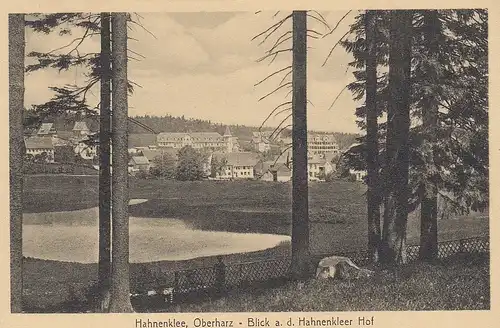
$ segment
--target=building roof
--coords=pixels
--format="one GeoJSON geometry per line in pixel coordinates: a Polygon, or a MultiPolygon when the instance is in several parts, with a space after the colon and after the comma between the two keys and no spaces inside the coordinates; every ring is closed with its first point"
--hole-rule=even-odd
{"type": "Polygon", "coordinates": [[[216,153],[212,154],[217,158],[225,158],[227,165],[232,166],[255,166],[258,162],[258,154],[251,152],[234,152],[232,153],[216,153]]]}
{"type": "Polygon", "coordinates": [[[52,141],[54,146],[67,146],[72,144],[71,140],[58,137],[54,137],[52,141]]]}
{"type": "Polygon", "coordinates": [[[291,174],[291,169],[285,165],[283,164],[276,164],[278,165],[271,169],[271,171],[273,171],[277,172],[277,175],[280,176],[290,176],[291,174]]]}
{"type": "Polygon", "coordinates": [[[225,131],[224,136],[232,136],[229,126],[226,126],[226,127],[225,131]]]}
{"type": "Polygon", "coordinates": [[[262,172],[271,171],[283,172],[286,171],[290,172],[290,170],[286,165],[286,163],[282,162],[268,161],[266,161],[262,163],[262,172]]]}
{"type": "Polygon", "coordinates": [[[147,147],[151,145],[156,145],[156,134],[149,134],[146,133],[142,134],[129,134],[128,139],[128,148],[143,147],[147,147]]]}
{"type": "Polygon", "coordinates": [[[175,158],[177,158],[177,153],[179,152],[175,149],[171,148],[163,148],[161,149],[145,149],[141,150],[143,156],[147,158],[149,161],[153,161],[156,157],[160,156],[163,154],[169,154],[175,158]]]}
{"type": "Polygon", "coordinates": [[[55,134],[56,132],[55,127],[54,129],[53,123],[42,123],[37,133],[38,135],[42,135],[55,134]]]}
{"type": "Polygon", "coordinates": [[[196,141],[206,141],[204,142],[211,141],[217,141],[222,140],[222,136],[219,133],[215,132],[194,132],[188,134],[196,141]]]}
{"type": "Polygon", "coordinates": [[[54,147],[52,142],[52,138],[48,137],[28,137],[30,138],[25,138],[25,143],[26,149],[53,149],[54,147]]]}
{"type": "Polygon", "coordinates": [[[90,131],[86,123],[87,122],[81,121],[77,121],[74,126],[73,129],[73,131],[90,131]]]}
{"type": "Polygon", "coordinates": [[[147,158],[144,156],[133,156],[130,161],[132,164],[141,165],[145,165],[149,164],[148,158],[147,158]]]}
{"type": "Polygon", "coordinates": [[[157,142],[177,142],[181,141],[185,137],[190,137],[193,141],[198,142],[208,142],[223,141],[222,137],[219,133],[215,132],[195,132],[191,133],[175,132],[162,132],[157,135],[157,142]]]}

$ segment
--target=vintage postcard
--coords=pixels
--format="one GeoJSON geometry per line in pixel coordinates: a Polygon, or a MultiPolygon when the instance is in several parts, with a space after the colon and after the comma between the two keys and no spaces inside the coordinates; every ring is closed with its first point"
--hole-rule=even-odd
{"type": "Polygon", "coordinates": [[[134,3],[114,7],[96,3],[86,7],[9,5],[4,9],[5,128],[4,195],[5,208],[4,261],[5,300],[0,322],[9,326],[117,324],[124,327],[388,327],[491,325],[495,307],[492,251],[495,231],[495,161],[499,151],[489,106],[494,105],[496,30],[498,12],[492,3],[423,4],[418,8],[385,4],[349,4],[240,3],[208,1],[188,1],[157,5],[134,3]]]}

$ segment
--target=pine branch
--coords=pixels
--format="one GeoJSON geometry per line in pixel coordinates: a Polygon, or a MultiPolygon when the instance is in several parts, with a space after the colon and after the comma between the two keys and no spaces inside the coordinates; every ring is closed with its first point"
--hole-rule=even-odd
{"type": "Polygon", "coordinates": [[[270,78],[286,70],[290,70],[291,71],[292,66],[290,65],[286,67],[272,73],[266,77],[262,80],[255,84],[253,85],[256,86],[257,86],[264,82],[270,78]]]}
{"type": "Polygon", "coordinates": [[[353,11],[351,10],[350,10],[338,21],[333,29],[329,29],[331,30],[322,37],[327,37],[327,36],[332,34],[339,26],[344,19],[353,11]]]}
{"type": "Polygon", "coordinates": [[[323,19],[321,19],[315,16],[308,13],[305,15],[308,17],[310,17],[319,22],[329,30],[331,29],[327,22],[323,19]]]}
{"type": "Polygon", "coordinates": [[[292,82],[288,82],[284,84],[279,86],[269,93],[259,99],[258,101],[260,101],[268,97],[278,91],[282,88],[287,86],[291,86],[292,84],[292,82]]]}
{"type": "Polygon", "coordinates": [[[286,52],[291,52],[292,50],[292,48],[288,48],[286,49],[282,49],[274,51],[258,59],[257,58],[257,62],[260,62],[270,57],[274,56],[273,60],[275,59],[278,54],[286,52]]]}
{"type": "Polygon", "coordinates": [[[323,68],[325,66],[327,62],[334,50],[343,40],[350,32],[351,31],[348,31],[339,39],[331,49],[327,57],[322,65],[323,68]]]}
{"type": "Polygon", "coordinates": [[[264,125],[270,118],[273,114],[274,113],[280,108],[287,105],[291,105],[292,103],[291,101],[287,101],[277,106],[273,109],[262,123],[260,127],[259,126],[259,131],[261,130],[264,125]]]}
{"type": "Polygon", "coordinates": [[[278,115],[279,115],[285,112],[292,110],[292,107],[290,106],[288,107],[287,107],[281,110],[274,114],[275,119],[278,115]]]}
{"type": "Polygon", "coordinates": [[[264,35],[265,35],[270,31],[271,31],[267,37],[266,35],[266,38],[273,34],[276,30],[280,27],[288,20],[292,18],[292,14],[287,15],[287,16],[271,26],[264,31],[255,36],[250,40],[253,41],[264,35]]]}
{"type": "Polygon", "coordinates": [[[328,109],[329,111],[334,106],[336,102],[344,91],[347,89],[348,85],[346,85],[338,94],[328,109]]]}

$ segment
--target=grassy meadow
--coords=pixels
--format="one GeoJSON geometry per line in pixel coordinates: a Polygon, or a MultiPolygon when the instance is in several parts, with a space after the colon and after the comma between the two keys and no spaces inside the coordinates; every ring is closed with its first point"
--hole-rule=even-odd
{"type": "MultiPolygon", "coordinates": [[[[131,178],[129,184],[130,198],[147,199],[149,201],[128,207],[132,217],[161,218],[176,218],[181,220],[192,228],[200,230],[291,235],[291,183],[280,183],[257,181],[202,181],[188,182],[165,180],[146,180],[131,178]]],[[[340,249],[349,250],[365,247],[367,226],[366,221],[366,189],[363,184],[340,180],[329,183],[321,182],[310,183],[309,196],[311,239],[311,251],[323,253],[340,249]]],[[[79,210],[98,206],[97,177],[45,176],[27,176],[25,183],[25,195],[24,212],[28,213],[79,210]]],[[[468,216],[461,216],[447,220],[441,220],[439,224],[439,235],[441,240],[447,240],[488,234],[489,228],[488,217],[483,214],[473,213],[468,216]]],[[[420,225],[417,213],[411,213],[408,224],[408,243],[418,243],[420,225]]],[[[88,223],[83,215],[82,222],[71,222],[76,225],[88,223]]],[[[47,223],[43,221],[34,223],[47,223]]],[[[96,222],[96,218],[90,221],[96,222]]]]}
{"type": "MultiPolygon", "coordinates": [[[[291,234],[291,184],[255,181],[210,181],[188,182],[160,180],[143,180],[131,178],[129,182],[130,198],[149,200],[129,207],[130,215],[135,217],[156,218],[176,218],[196,229],[219,231],[276,234],[291,234]]],[[[406,277],[404,281],[389,280],[381,285],[372,286],[372,282],[344,282],[327,287],[324,282],[315,281],[308,283],[300,293],[303,297],[298,297],[293,285],[238,295],[234,294],[213,302],[185,307],[181,311],[215,311],[229,309],[236,311],[270,311],[306,309],[325,310],[395,308],[406,308],[393,298],[394,293],[411,294],[422,279],[430,284],[441,284],[448,280],[452,283],[459,278],[461,270],[470,270],[469,278],[475,275],[481,279],[473,281],[484,295],[485,271],[490,264],[478,260],[479,266],[469,268],[463,261],[455,264],[447,262],[431,268],[424,265],[409,267],[406,272],[415,272],[416,276],[406,277]],[[372,296],[373,302],[364,303],[361,297],[342,303],[329,303],[328,298],[342,290],[346,298],[359,288],[372,296]],[[326,288],[324,307],[313,307],[311,296],[326,288]]],[[[366,244],[366,224],[365,185],[358,183],[338,180],[330,183],[310,183],[309,191],[311,230],[311,252],[316,253],[327,253],[342,250],[364,249],[366,244]]],[[[97,274],[97,265],[52,261],[29,258],[26,262],[24,276],[26,308],[30,311],[60,311],[82,302],[85,292],[95,281],[97,274]]],[[[96,176],[25,176],[24,213],[53,212],[88,209],[98,206],[98,181],[96,176]]],[[[443,240],[488,235],[489,228],[488,217],[480,214],[439,221],[439,238],[443,240]]],[[[132,263],[131,268],[131,280],[132,290],[140,289],[154,270],[177,270],[214,265],[214,257],[183,261],[163,261],[152,263],[132,263]]],[[[281,244],[275,248],[242,254],[224,255],[225,262],[240,262],[289,254],[289,244],[281,244]]],[[[418,243],[419,227],[417,214],[411,213],[408,226],[408,239],[410,244],[418,243]]],[[[415,300],[415,304],[406,305],[408,309],[442,308],[439,303],[425,304],[415,300]]],[[[58,224],[65,216],[55,215],[48,220],[32,220],[29,224],[58,224]]],[[[84,218],[72,218],[74,228],[96,221],[96,218],[84,218]]],[[[454,308],[453,304],[441,304],[446,308],[454,308]]],[[[486,302],[483,294],[480,302],[486,302]]],[[[482,307],[476,304],[470,308],[482,307]]],[[[440,292],[432,289],[432,293],[440,292]]]]}
{"type": "Polygon", "coordinates": [[[289,282],[280,287],[255,289],[242,292],[234,291],[221,298],[174,306],[171,311],[182,312],[278,312],[289,311],[293,312],[348,311],[423,311],[446,310],[490,310],[490,275],[488,254],[454,256],[432,264],[424,263],[411,263],[400,268],[397,272],[383,270],[377,271],[373,277],[357,280],[311,280],[304,283],[289,282]]]}

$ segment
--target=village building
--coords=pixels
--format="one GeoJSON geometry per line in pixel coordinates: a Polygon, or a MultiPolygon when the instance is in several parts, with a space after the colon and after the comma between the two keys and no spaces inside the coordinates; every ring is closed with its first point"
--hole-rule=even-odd
{"type": "Polygon", "coordinates": [[[156,164],[154,164],[155,158],[156,158],[164,156],[170,156],[175,160],[177,160],[178,151],[177,149],[169,148],[163,148],[155,149],[148,148],[144,149],[141,149],[138,154],[138,156],[142,156],[146,158],[147,158],[151,168],[152,167],[156,164]]]}
{"type": "Polygon", "coordinates": [[[275,133],[274,135],[272,131],[256,131],[252,133],[252,138],[251,143],[253,146],[254,151],[260,152],[262,153],[266,152],[270,150],[272,145],[275,144],[279,144],[281,140],[280,136],[275,133]]]}
{"type": "Polygon", "coordinates": [[[356,181],[360,182],[364,181],[364,180],[367,175],[367,171],[363,170],[361,170],[349,169],[349,174],[354,177],[356,181]]]}
{"type": "MultiPolygon", "coordinates": [[[[269,161],[259,162],[256,166],[256,175],[263,177],[260,179],[271,181],[289,181],[292,176],[292,169],[293,165],[292,156],[292,151],[290,150],[283,153],[277,158],[269,161]],[[276,179],[270,180],[270,178],[273,174],[277,175],[276,179]],[[265,174],[269,172],[269,174],[265,174]]],[[[328,154],[328,156],[321,155],[308,155],[308,176],[310,181],[324,180],[327,175],[336,171],[336,164],[331,162],[333,154],[328,154]]]]}
{"type": "Polygon", "coordinates": [[[149,171],[150,167],[150,163],[148,159],[144,156],[133,156],[130,160],[128,164],[130,173],[133,173],[141,171],[145,171],[145,172],[149,171]]]}
{"type": "Polygon", "coordinates": [[[86,123],[87,122],[81,121],[77,121],[74,126],[72,130],[74,137],[80,138],[78,137],[83,137],[87,136],[91,134],[91,132],[86,123]]]}
{"type": "Polygon", "coordinates": [[[336,154],[340,153],[339,146],[335,139],[334,135],[328,134],[318,134],[308,133],[307,140],[307,147],[309,155],[323,155],[326,153],[336,153],[336,154]]]}
{"type": "Polygon", "coordinates": [[[158,134],[156,138],[156,145],[160,147],[180,149],[186,146],[189,146],[195,149],[199,150],[203,149],[215,152],[223,152],[228,153],[238,151],[238,145],[237,138],[231,135],[229,127],[227,127],[223,136],[216,132],[185,132],[187,133],[179,132],[163,132],[158,134]]]}
{"type": "Polygon", "coordinates": [[[236,179],[255,179],[254,169],[258,161],[258,155],[252,152],[234,152],[232,153],[215,153],[211,156],[213,161],[214,160],[221,164],[216,169],[215,179],[227,179],[231,180],[236,179]]]}
{"type": "Polygon", "coordinates": [[[85,121],[76,121],[72,131],[73,135],[71,139],[74,146],[74,152],[80,156],[81,158],[89,160],[94,159],[97,155],[97,145],[89,142],[89,138],[91,135],[95,135],[95,133],[91,132],[87,125],[85,121]]]}
{"type": "Polygon", "coordinates": [[[82,140],[75,143],[74,148],[74,152],[82,158],[85,159],[90,160],[94,159],[97,155],[98,148],[97,145],[89,143],[84,140],[82,140]]]}
{"type": "Polygon", "coordinates": [[[128,150],[129,154],[139,154],[141,150],[146,149],[156,149],[157,147],[156,143],[157,135],[148,133],[134,133],[128,135],[128,150]]]}
{"type": "Polygon", "coordinates": [[[267,161],[263,163],[261,171],[264,172],[259,175],[259,179],[263,181],[286,182],[290,181],[292,177],[292,173],[291,168],[284,163],[277,163],[274,161],[267,161]]]}
{"type": "Polygon", "coordinates": [[[333,165],[329,162],[322,156],[318,155],[313,155],[308,158],[308,172],[309,180],[324,180],[325,176],[330,173],[334,171],[333,165]]]}
{"type": "Polygon", "coordinates": [[[40,127],[37,132],[37,136],[42,137],[48,136],[55,137],[57,136],[57,132],[55,128],[53,123],[48,122],[46,123],[42,123],[40,127]]]}
{"type": "Polygon", "coordinates": [[[26,154],[34,157],[45,154],[47,162],[54,162],[54,148],[51,137],[41,137],[36,136],[32,137],[26,137],[24,141],[25,141],[26,154]]]}

